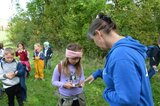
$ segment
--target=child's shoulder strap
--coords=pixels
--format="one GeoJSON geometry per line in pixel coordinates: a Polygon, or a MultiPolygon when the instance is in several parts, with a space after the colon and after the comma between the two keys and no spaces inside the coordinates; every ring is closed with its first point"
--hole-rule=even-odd
{"type": "Polygon", "coordinates": [[[61,73],[62,67],[60,62],[58,65],[58,71],[60,75],[61,73]]]}
{"type": "MultiPolygon", "coordinates": [[[[0,63],[1,68],[3,69],[4,62],[1,60],[0,63]]],[[[16,64],[17,66],[18,64],[18,63],[15,59],[14,61],[16,64]]]]}
{"type": "Polygon", "coordinates": [[[60,80],[62,69],[62,60],[59,64],[58,62],[58,66],[59,78],[59,82],[60,80]]]}
{"type": "Polygon", "coordinates": [[[0,62],[2,70],[3,68],[3,64],[1,60],[0,62]]]}

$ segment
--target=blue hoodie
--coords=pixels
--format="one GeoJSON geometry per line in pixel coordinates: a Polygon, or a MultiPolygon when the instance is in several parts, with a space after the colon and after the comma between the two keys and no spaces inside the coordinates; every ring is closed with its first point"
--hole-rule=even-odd
{"type": "Polygon", "coordinates": [[[95,79],[98,77],[102,77],[106,85],[106,87],[103,93],[103,96],[106,101],[111,105],[109,106],[154,106],[153,101],[151,89],[147,71],[146,70],[145,62],[146,54],[146,47],[138,42],[138,41],[133,39],[129,36],[127,36],[127,37],[120,40],[113,45],[109,53],[106,58],[106,63],[103,70],[98,70],[92,74],[95,79]]]}

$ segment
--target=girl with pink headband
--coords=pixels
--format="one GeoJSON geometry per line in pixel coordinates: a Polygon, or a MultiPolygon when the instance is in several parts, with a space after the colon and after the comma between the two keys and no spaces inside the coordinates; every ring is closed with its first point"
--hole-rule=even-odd
{"type": "Polygon", "coordinates": [[[85,97],[83,91],[84,79],[85,81],[84,72],[82,66],[80,62],[82,57],[82,49],[79,44],[72,43],[67,46],[65,56],[66,57],[65,60],[61,61],[61,63],[57,64],[54,70],[52,78],[52,82],[53,86],[54,86],[58,87],[59,95],[59,97],[58,106],[85,106],[85,97]]]}

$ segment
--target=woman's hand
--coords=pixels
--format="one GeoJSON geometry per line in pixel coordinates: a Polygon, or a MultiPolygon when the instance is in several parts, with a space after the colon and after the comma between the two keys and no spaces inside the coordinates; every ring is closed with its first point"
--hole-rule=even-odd
{"type": "Polygon", "coordinates": [[[64,84],[63,87],[69,89],[73,88],[72,82],[68,82],[64,84]]]}
{"type": "Polygon", "coordinates": [[[94,78],[91,74],[89,77],[85,79],[85,82],[88,82],[88,80],[90,85],[94,80],[94,78]]]}

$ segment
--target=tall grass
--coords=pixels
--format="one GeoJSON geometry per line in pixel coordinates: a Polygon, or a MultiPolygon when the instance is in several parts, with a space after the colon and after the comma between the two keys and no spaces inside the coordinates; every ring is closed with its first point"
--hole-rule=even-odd
{"type": "MultiPolygon", "coordinates": [[[[55,93],[57,89],[57,88],[52,86],[51,81],[53,70],[56,65],[57,64],[62,60],[64,56],[63,52],[56,52],[55,50],[52,60],[52,65],[53,65],[51,70],[45,70],[45,81],[37,80],[39,81],[34,81],[34,76],[35,70],[33,64],[33,60],[31,60],[32,68],[32,70],[30,74],[30,77],[26,79],[26,82],[28,90],[27,90],[28,95],[27,102],[25,102],[25,106],[56,106],[58,98],[55,93]]],[[[84,90],[86,97],[87,106],[109,106],[104,100],[102,96],[103,91],[105,87],[105,86],[102,80],[101,79],[97,79],[91,84],[85,84],[84,90]]],[[[92,59],[85,57],[83,57],[82,62],[82,64],[84,68],[85,73],[85,77],[89,76],[95,69],[104,67],[103,66],[103,64],[102,64],[104,60],[92,59]]],[[[153,92],[153,96],[155,104],[155,106],[160,106],[160,77],[159,72],[151,81],[152,88],[153,92]]],[[[6,94],[4,94],[2,99],[0,99],[0,106],[7,106],[7,99],[6,94]]]]}

